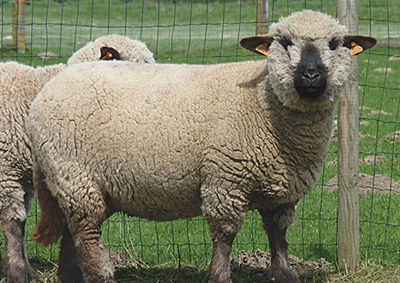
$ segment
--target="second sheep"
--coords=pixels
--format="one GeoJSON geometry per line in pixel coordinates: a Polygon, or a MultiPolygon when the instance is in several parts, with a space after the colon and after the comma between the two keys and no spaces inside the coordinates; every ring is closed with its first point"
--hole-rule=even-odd
{"type": "MultiPolygon", "coordinates": [[[[35,272],[29,264],[24,243],[25,224],[35,192],[32,180],[32,168],[31,145],[26,132],[25,124],[31,103],[47,82],[67,66],[63,64],[35,68],[14,62],[0,63],[0,222],[5,240],[6,255],[4,270],[7,282],[36,282],[35,272]]],[[[87,61],[109,60],[116,59],[139,63],[154,63],[153,56],[144,43],[120,35],[110,35],[101,37],[94,41],[89,43],[81,49],[74,53],[67,63],[71,65],[87,61]]]]}

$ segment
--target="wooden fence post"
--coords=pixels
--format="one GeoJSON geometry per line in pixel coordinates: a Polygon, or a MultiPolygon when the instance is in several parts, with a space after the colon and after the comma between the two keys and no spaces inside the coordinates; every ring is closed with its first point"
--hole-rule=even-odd
{"type": "MultiPolygon", "coordinates": [[[[338,185],[339,189],[338,194],[338,264],[340,269],[344,271],[353,270],[359,268],[359,193],[358,189],[359,175],[359,130],[358,97],[358,60],[356,56],[353,56],[349,79],[346,91],[344,97],[339,101],[338,116],[338,185]]],[[[350,34],[358,34],[358,1],[354,0],[337,0],[337,15],[339,22],[347,27],[350,34]]]]}
{"type": "Polygon", "coordinates": [[[25,36],[24,15],[24,0],[14,0],[12,1],[13,9],[13,28],[12,32],[14,43],[17,44],[18,51],[21,53],[25,53],[25,36]]]}
{"type": "Polygon", "coordinates": [[[257,0],[257,21],[256,34],[259,35],[267,34],[268,30],[268,0],[257,0]]]}

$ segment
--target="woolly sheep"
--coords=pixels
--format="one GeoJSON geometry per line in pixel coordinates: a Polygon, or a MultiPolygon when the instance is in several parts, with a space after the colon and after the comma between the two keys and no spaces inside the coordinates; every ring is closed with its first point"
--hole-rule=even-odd
{"type": "MultiPolygon", "coordinates": [[[[34,193],[32,178],[32,171],[31,146],[25,130],[25,124],[31,102],[48,81],[67,66],[61,64],[39,68],[34,68],[14,62],[0,63],[0,129],[1,133],[0,138],[0,221],[5,240],[6,252],[6,258],[4,267],[7,282],[35,282],[35,273],[28,262],[24,242],[24,230],[26,218],[29,211],[34,193]]],[[[101,49],[108,60],[116,57],[126,61],[146,63],[154,63],[151,52],[147,49],[145,44],[128,38],[116,35],[102,37],[93,42],[89,43],[83,48],[75,53],[68,61],[69,66],[79,62],[99,60],[101,56],[101,49]],[[106,56],[108,52],[112,52],[112,56],[106,56]]]]}
{"type": "Polygon", "coordinates": [[[145,44],[136,40],[132,40],[128,37],[117,35],[110,35],[106,36],[100,37],[93,42],[88,43],[88,44],[79,50],[68,60],[67,65],[71,65],[83,62],[91,61],[95,58],[106,60],[107,52],[99,54],[99,50],[106,51],[108,47],[114,47],[118,46],[117,53],[114,57],[119,60],[140,63],[148,63],[152,64],[155,63],[152,52],[150,52],[145,44]]]}
{"type": "Polygon", "coordinates": [[[343,94],[351,63],[349,49],[355,47],[356,53],[374,46],[376,40],[369,37],[346,35],[346,28],[328,15],[311,11],[303,11],[282,19],[272,26],[270,35],[242,39],[241,44],[255,53],[265,54],[269,51],[268,60],[210,65],[176,65],[172,64],[136,65],[124,62],[105,64],[101,62],[90,62],[69,67],[46,86],[34,101],[29,118],[28,129],[32,142],[35,159],[34,180],[36,188],[47,197],[41,205],[44,219],[39,225],[36,240],[40,243],[54,242],[62,233],[59,270],[60,281],[91,282],[113,282],[113,273],[109,259],[101,243],[101,223],[116,211],[156,221],[166,221],[202,215],[208,221],[213,244],[213,253],[206,282],[230,282],[230,254],[232,242],[249,210],[257,209],[262,216],[263,226],[268,235],[272,257],[272,274],[276,282],[298,282],[298,277],[290,268],[287,258],[286,228],[293,222],[297,203],[315,184],[326,156],[334,115],[335,104],[343,94]],[[51,226],[51,223],[60,223],[64,218],[67,225],[51,226]],[[55,206],[49,211],[49,203],[55,206]]]}

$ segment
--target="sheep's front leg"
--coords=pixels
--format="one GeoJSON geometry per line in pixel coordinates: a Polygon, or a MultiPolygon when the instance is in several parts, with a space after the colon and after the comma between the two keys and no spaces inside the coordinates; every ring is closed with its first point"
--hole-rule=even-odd
{"type": "Polygon", "coordinates": [[[293,204],[287,204],[279,206],[275,210],[263,209],[259,209],[263,222],[263,227],[268,235],[271,254],[271,271],[276,283],[296,283],[300,281],[297,276],[291,269],[288,260],[288,244],[285,238],[286,231],[290,224],[293,222],[297,203],[293,204]]]}
{"type": "Polygon", "coordinates": [[[237,186],[237,184],[228,182],[227,180],[229,176],[225,178],[208,179],[201,187],[202,207],[202,212],[205,219],[207,219],[211,234],[213,245],[213,252],[209,270],[204,282],[213,283],[227,283],[231,282],[230,277],[230,256],[232,243],[236,235],[240,230],[247,212],[247,197],[240,194],[241,190],[237,186]]]}
{"type": "Polygon", "coordinates": [[[223,232],[218,228],[214,227],[211,223],[210,227],[213,246],[213,252],[209,270],[204,282],[211,283],[230,283],[230,256],[232,243],[236,235],[237,234],[228,234],[223,232]]]}
{"type": "Polygon", "coordinates": [[[25,221],[12,220],[2,220],[1,225],[5,240],[6,250],[5,270],[7,282],[16,282],[20,283],[31,282],[36,282],[36,276],[35,272],[28,262],[24,241],[25,227],[25,221]]]}

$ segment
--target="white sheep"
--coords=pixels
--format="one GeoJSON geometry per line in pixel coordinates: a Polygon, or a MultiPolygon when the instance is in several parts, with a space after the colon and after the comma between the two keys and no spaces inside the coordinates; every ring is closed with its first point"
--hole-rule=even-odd
{"type": "Polygon", "coordinates": [[[315,184],[326,156],[334,115],[335,104],[343,94],[349,74],[351,48],[356,47],[357,52],[373,47],[377,40],[370,37],[346,35],[346,28],[328,15],[311,11],[303,11],[282,19],[272,26],[270,35],[242,39],[241,44],[256,53],[265,54],[269,51],[268,60],[210,65],[177,65],[173,64],[137,65],[124,62],[105,64],[101,62],[90,62],[69,67],[47,85],[33,102],[27,129],[32,142],[35,159],[34,178],[35,186],[48,198],[41,204],[43,220],[39,225],[36,239],[39,244],[53,242],[63,233],[60,255],[59,274],[61,281],[113,282],[112,266],[100,240],[101,223],[116,211],[122,211],[130,215],[157,221],[166,221],[202,215],[208,222],[213,243],[213,253],[206,282],[230,282],[230,254],[232,241],[240,229],[247,211],[257,209],[261,215],[264,228],[268,235],[272,257],[272,274],[276,282],[298,282],[298,277],[290,268],[287,258],[286,228],[293,222],[297,203],[315,184]],[[53,231],[45,230],[53,223],[61,223],[64,218],[67,225],[52,226],[53,231]],[[86,277],[81,273],[72,274],[82,267],[86,277]]]}
{"type": "Polygon", "coordinates": [[[136,40],[133,40],[128,37],[117,35],[109,35],[100,37],[93,42],[90,42],[85,46],[73,54],[73,56],[68,60],[67,65],[71,65],[89,61],[93,61],[93,58],[97,58],[102,60],[106,60],[114,59],[124,61],[139,63],[145,63],[154,64],[155,62],[152,51],[151,53],[145,44],[136,40]],[[117,49],[117,53],[112,49],[117,49]],[[101,53],[98,53],[100,49],[101,53]]]}
{"type": "MultiPolygon", "coordinates": [[[[0,182],[0,221],[5,240],[6,252],[6,258],[4,267],[7,282],[36,282],[35,272],[29,264],[24,243],[24,230],[26,218],[31,206],[31,201],[35,193],[32,180],[32,163],[30,142],[26,134],[25,125],[31,103],[36,96],[48,81],[67,66],[61,64],[39,68],[34,68],[14,62],[0,63],[0,182]]],[[[106,60],[116,59],[144,63],[155,63],[152,54],[143,43],[119,35],[111,35],[102,37],[88,44],[74,54],[68,61],[68,65],[86,61],[93,61],[102,59],[106,60]]]]}

